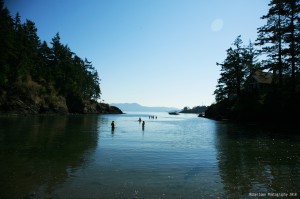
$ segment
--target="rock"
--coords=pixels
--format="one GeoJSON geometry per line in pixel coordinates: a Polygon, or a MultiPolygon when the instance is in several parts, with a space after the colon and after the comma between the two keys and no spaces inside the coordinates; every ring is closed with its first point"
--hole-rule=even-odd
{"type": "Polygon", "coordinates": [[[66,114],[70,113],[83,114],[124,114],[119,108],[114,106],[110,106],[104,103],[99,103],[94,100],[89,100],[83,101],[79,104],[82,104],[82,108],[77,110],[72,108],[72,113],[67,105],[66,100],[64,97],[56,95],[47,95],[39,98],[35,97],[34,98],[30,97],[25,98],[17,97],[12,97],[2,96],[0,100],[0,113],[27,114],[66,114]]]}
{"type": "Polygon", "coordinates": [[[120,108],[114,106],[110,106],[110,110],[109,108],[111,114],[122,114],[124,113],[120,110],[122,109],[118,109],[120,108]]]}
{"type": "Polygon", "coordinates": [[[109,106],[109,105],[104,103],[100,103],[94,100],[87,100],[83,102],[84,107],[83,108],[83,114],[123,114],[123,112],[118,108],[114,106],[109,106]]]}
{"type": "Polygon", "coordinates": [[[96,107],[97,112],[101,114],[123,114],[123,112],[118,108],[114,106],[109,106],[108,104],[102,103],[98,103],[96,107]]]}

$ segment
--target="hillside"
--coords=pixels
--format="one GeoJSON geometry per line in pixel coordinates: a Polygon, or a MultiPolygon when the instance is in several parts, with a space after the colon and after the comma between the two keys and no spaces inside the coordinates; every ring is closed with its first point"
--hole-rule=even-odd
{"type": "Polygon", "coordinates": [[[1,27],[0,48],[0,113],[36,114],[43,113],[59,113],[63,114],[70,113],[122,113],[118,108],[108,106],[108,104],[98,103],[101,95],[100,82],[100,78],[97,71],[90,61],[78,57],[68,46],[61,43],[60,33],[56,33],[49,45],[46,41],[42,41],[37,34],[38,30],[33,21],[27,19],[25,23],[21,23],[21,18],[18,13],[13,19],[8,9],[3,7],[3,2],[0,0],[0,23],[1,27]]]}

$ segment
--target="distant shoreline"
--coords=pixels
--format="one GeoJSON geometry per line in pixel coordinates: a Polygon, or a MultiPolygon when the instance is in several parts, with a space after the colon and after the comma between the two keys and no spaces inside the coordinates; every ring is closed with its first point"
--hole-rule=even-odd
{"type": "Polygon", "coordinates": [[[172,107],[154,107],[144,106],[137,103],[111,103],[110,106],[114,106],[117,107],[126,112],[166,112],[175,111],[179,111],[180,109],[172,107]]]}

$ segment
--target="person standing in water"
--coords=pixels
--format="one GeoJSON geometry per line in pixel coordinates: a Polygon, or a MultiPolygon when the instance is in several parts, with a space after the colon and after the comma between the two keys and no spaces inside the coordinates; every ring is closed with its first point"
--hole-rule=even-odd
{"type": "Polygon", "coordinates": [[[144,130],[145,125],[145,121],[143,121],[142,124],[142,129],[144,130]]]}
{"type": "Polygon", "coordinates": [[[111,123],[111,128],[113,132],[115,128],[115,124],[113,120],[111,123]]]}

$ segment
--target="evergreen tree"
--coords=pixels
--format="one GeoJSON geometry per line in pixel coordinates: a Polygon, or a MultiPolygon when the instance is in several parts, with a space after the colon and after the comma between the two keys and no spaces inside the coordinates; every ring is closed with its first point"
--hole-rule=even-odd
{"type": "Polygon", "coordinates": [[[274,75],[273,76],[274,83],[277,83],[277,79],[280,89],[283,85],[283,75],[286,74],[291,76],[291,89],[293,93],[295,90],[295,75],[297,67],[296,65],[299,58],[299,52],[297,48],[299,41],[299,0],[272,0],[269,4],[270,8],[267,15],[260,17],[267,20],[267,24],[259,28],[258,27],[258,32],[257,45],[261,46],[261,52],[266,54],[268,58],[265,62],[266,63],[266,67],[272,70],[274,75]]]}
{"type": "Polygon", "coordinates": [[[36,81],[44,85],[53,81],[53,77],[51,69],[50,60],[51,62],[51,50],[48,46],[47,42],[45,41],[44,40],[38,49],[38,60],[36,66],[36,71],[39,75],[39,77],[36,81]]]}
{"type": "Polygon", "coordinates": [[[242,59],[243,57],[243,63],[246,67],[245,68],[245,76],[246,78],[250,76],[253,73],[259,69],[261,69],[261,64],[262,63],[258,62],[258,58],[259,54],[258,50],[255,49],[254,44],[250,41],[249,40],[249,45],[245,47],[245,49],[243,52],[242,59]]]}
{"type": "Polygon", "coordinates": [[[69,112],[83,112],[85,103],[90,101],[99,99],[101,94],[100,85],[100,81],[98,73],[90,61],[82,59],[72,52],[68,46],[61,43],[59,32],[54,36],[49,47],[46,41],[41,42],[37,34],[37,29],[33,21],[27,20],[23,24],[18,12],[14,19],[10,16],[9,11],[5,8],[2,0],[0,0],[0,109],[3,110],[3,104],[9,104],[9,99],[18,99],[27,103],[49,103],[45,106],[55,106],[54,103],[67,104],[69,112]]]}
{"type": "Polygon", "coordinates": [[[14,37],[13,20],[9,13],[8,9],[4,7],[3,1],[1,0],[0,1],[0,97],[2,92],[6,90],[9,80],[9,75],[11,71],[11,63],[14,58],[14,45],[13,47],[14,37]]]}
{"type": "Polygon", "coordinates": [[[230,100],[235,99],[239,99],[241,96],[241,90],[244,83],[247,77],[259,67],[259,66],[256,62],[257,53],[253,46],[253,45],[250,41],[247,47],[242,46],[243,43],[239,35],[235,40],[232,47],[227,50],[227,56],[223,63],[216,63],[221,66],[221,76],[218,80],[217,88],[214,93],[216,97],[216,101],[219,102],[223,100],[229,99],[230,100]]]}
{"type": "Polygon", "coordinates": [[[39,38],[37,34],[37,28],[35,27],[35,23],[29,20],[26,20],[26,23],[23,25],[25,38],[24,41],[24,52],[26,59],[26,67],[31,76],[34,80],[38,80],[40,75],[39,72],[38,59],[39,61],[39,49],[41,45],[40,39],[39,38]]]}
{"type": "Polygon", "coordinates": [[[52,77],[54,81],[56,89],[58,90],[61,95],[66,96],[71,92],[74,90],[71,87],[74,76],[75,77],[72,70],[73,65],[73,61],[72,57],[74,53],[70,50],[68,46],[66,45],[61,44],[60,39],[59,33],[57,33],[52,40],[51,57],[50,55],[51,65],[52,77]]]}
{"type": "Polygon", "coordinates": [[[284,33],[285,33],[283,38],[288,47],[285,52],[285,53],[287,57],[287,61],[289,64],[289,71],[291,78],[291,90],[293,94],[295,92],[296,80],[295,82],[297,68],[299,68],[299,44],[300,26],[299,28],[300,18],[299,14],[300,12],[300,1],[298,0],[286,0],[284,5],[286,17],[286,28],[284,33]],[[298,67],[297,64],[297,59],[298,61],[298,67]],[[298,50],[297,48],[298,45],[298,50]]]}
{"type": "Polygon", "coordinates": [[[224,99],[228,99],[239,98],[241,94],[241,86],[243,82],[245,73],[245,64],[244,66],[243,60],[244,48],[241,47],[242,43],[241,36],[238,36],[234,42],[232,47],[230,47],[227,51],[227,56],[223,63],[218,63],[216,64],[221,66],[221,77],[219,78],[217,88],[214,94],[216,95],[216,100],[217,102],[224,99]]]}
{"type": "Polygon", "coordinates": [[[100,97],[101,93],[99,85],[100,84],[100,80],[98,76],[98,73],[92,65],[87,59],[85,59],[84,64],[84,68],[87,78],[85,79],[85,83],[86,87],[84,92],[86,97],[93,99],[97,99],[100,97]]]}

